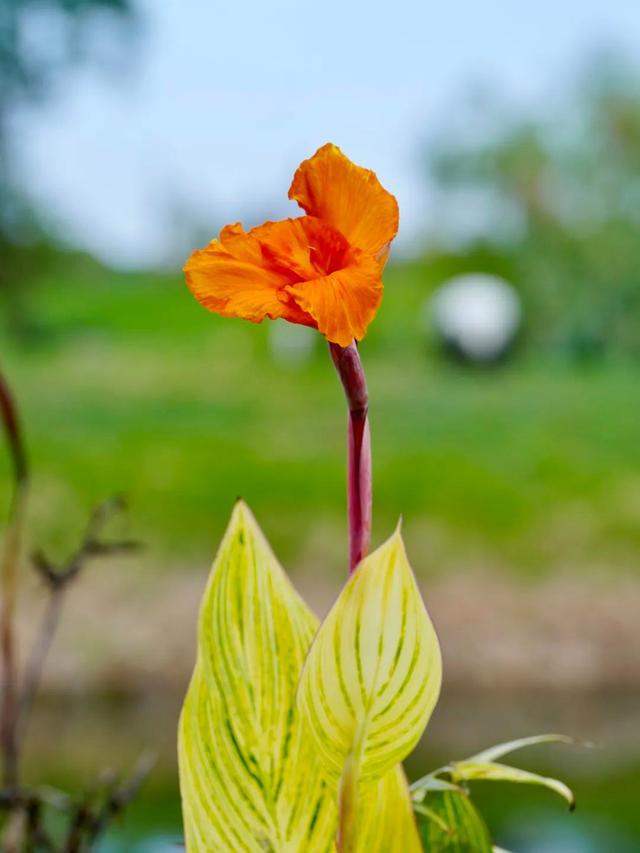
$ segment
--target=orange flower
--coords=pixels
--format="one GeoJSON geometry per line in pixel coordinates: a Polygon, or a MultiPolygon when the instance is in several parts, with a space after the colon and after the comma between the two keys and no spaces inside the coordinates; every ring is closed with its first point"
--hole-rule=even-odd
{"type": "Polygon", "coordinates": [[[277,222],[267,222],[246,232],[239,223],[225,227],[207,247],[192,254],[184,268],[188,285],[197,300],[210,310],[223,316],[240,317],[254,322],[279,318],[316,328],[330,341],[345,347],[354,339],[362,339],[380,304],[383,288],[381,276],[391,243],[398,230],[398,207],[395,198],[382,187],[374,173],[354,164],[335,145],[327,144],[300,165],[294,176],[288,195],[301,206],[306,215],[277,222]]]}

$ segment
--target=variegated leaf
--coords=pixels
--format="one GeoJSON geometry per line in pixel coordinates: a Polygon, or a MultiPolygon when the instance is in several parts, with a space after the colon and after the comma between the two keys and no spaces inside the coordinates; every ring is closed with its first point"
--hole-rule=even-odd
{"type": "Polygon", "coordinates": [[[308,723],[328,777],[337,780],[350,760],[359,784],[382,778],[412,750],[426,726],[438,698],[441,682],[441,659],[438,641],[408,562],[401,535],[399,529],[386,543],[362,562],[348,581],[333,608],[316,635],[303,670],[298,696],[299,705],[308,723]]]}
{"type": "Polygon", "coordinates": [[[389,771],[373,785],[367,786],[358,801],[356,819],[346,827],[341,839],[340,848],[341,853],[422,853],[422,846],[415,819],[405,773],[400,764],[389,771]]]}
{"type": "Polygon", "coordinates": [[[553,734],[544,734],[525,737],[502,743],[493,746],[465,760],[472,762],[493,762],[513,752],[528,747],[537,745],[553,743],[574,744],[574,739],[565,735],[553,734]]]}
{"type": "Polygon", "coordinates": [[[335,790],[329,791],[304,724],[295,706],[295,695],[302,665],[318,622],[293,589],[245,504],[238,502],[211,572],[199,618],[198,659],[181,717],[179,740],[180,778],[187,848],[191,852],[231,850],[256,852],[333,851],[337,819],[335,790]]]}
{"type": "Polygon", "coordinates": [[[471,760],[452,763],[451,768],[452,779],[456,782],[478,780],[531,784],[548,788],[558,794],[566,800],[571,810],[575,809],[575,796],[569,787],[561,781],[554,778],[542,776],[525,770],[494,762],[482,762],[471,760]]]}

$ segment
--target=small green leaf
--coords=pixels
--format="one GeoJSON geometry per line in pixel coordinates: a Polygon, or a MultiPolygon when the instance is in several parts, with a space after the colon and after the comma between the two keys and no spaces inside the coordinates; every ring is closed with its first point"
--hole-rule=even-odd
{"type": "Polygon", "coordinates": [[[409,565],[400,532],[396,532],[386,543],[362,562],[347,583],[333,608],[316,635],[303,669],[298,696],[299,706],[308,723],[328,778],[338,780],[351,755],[353,771],[362,785],[379,779],[398,764],[412,750],[427,724],[437,700],[441,683],[441,658],[438,642],[409,565]]]}
{"type": "Polygon", "coordinates": [[[418,818],[424,850],[430,853],[492,853],[492,845],[490,835],[484,819],[466,794],[460,791],[431,792],[426,798],[427,808],[440,819],[436,821],[433,816],[418,812],[418,818]]]}
{"type": "Polygon", "coordinates": [[[444,779],[440,778],[439,773],[449,771],[441,770],[428,774],[410,785],[412,798],[415,803],[422,803],[429,792],[449,790],[450,791],[463,791],[460,787],[444,779]]]}
{"type": "Polygon", "coordinates": [[[179,735],[180,779],[187,850],[191,853],[221,850],[288,853],[302,850],[333,851],[337,819],[335,791],[328,788],[309,737],[294,703],[299,677],[317,622],[288,581],[247,507],[238,502],[215,561],[201,607],[198,636],[198,659],[181,716],[179,735]]]}
{"type": "Polygon", "coordinates": [[[415,801],[413,806],[415,814],[424,817],[438,825],[442,831],[448,834],[451,834],[451,829],[437,812],[433,809],[421,803],[415,803],[415,801]]]}
{"type": "Polygon", "coordinates": [[[531,784],[545,787],[557,793],[567,801],[571,810],[575,808],[575,798],[570,788],[562,782],[556,779],[539,775],[534,773],[498,763],[468,760],[450,764],[453,782],[480,780],[531,784]]]}

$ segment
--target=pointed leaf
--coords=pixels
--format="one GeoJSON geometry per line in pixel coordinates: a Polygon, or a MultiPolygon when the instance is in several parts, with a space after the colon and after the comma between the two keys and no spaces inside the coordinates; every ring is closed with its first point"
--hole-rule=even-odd
{"type": "Polygon", "coordinates": [[[413,806],[415,814],[428,819],[438,825],[442,831],[448,834],[451,834],[451,830],[440,815],[433,809],[421,803],[414,802],[413,806]]]}
{"type": "Polygon", "coordinates": [[[462,792],[443,791],[430,793],[426,799],[427,806],[441,819],[437,821],[427,815],[418,812],[418,818],[424,850],[430,853],[492,853],[492,845],[490,835],[484,819],[466,794],[462,792]]]}
{"type": "Polygon", "coordinates": [[[317,623],[287,579],[247,507],[238,502],[215,561],[202,604],[199,622],[198,660],[183,709],[179,735],[180,778],[187,851],[265,851],[332,850],[337,821],[334,791],[329,792],[294,701],[301,668],[317,623]]]}
{"type": "Polygon", "coordinates": [[[493,746],[471,757],[467,760],[473,762],[492,762],[508,754],[526,747],[548,743],[556,743],[573,744],[574,740],[568,736],[555,734],[546,734],[542,735],[532,736],[514,740],[493,746]]]}
{"type": "Polygon", "coordinates": [[[333,608],[316,635],[303,670],[298,696],[299,705],[309,725],[326,772],[330,778],[339,779],[350,754],[354,758],[359,780],[364,783],[381,778],[410,752],[420,737],[436,704],[441,682],[441,655],[436,635],[423,603],[407,559],[400,531],[396,532],[384,545],[362,562],[347,583],[333,608]]]}
{"type": "Polygon", "coordinates": [[[451,782],[441,778],[437,774],[444,771],[437,771],[434,773],[428,774],[410,785],[410,790],[414,804],[423,802],[428,792],[445,790],[463,792],[461,788],[451,782]]]}
{"type": "Polygon", "coordinates": [[[470,761],[456,762],[451,765],[452,777],[455,782],[477,780],[500,781],[516,783],[532,784],[545,787],[557,793],[567,801],[571,810],[575,808],[575,799],[573,793],[569,787],[557,779],[542,776],[534,773],[498,763],[486,762],[476,762],[470,761]]]}

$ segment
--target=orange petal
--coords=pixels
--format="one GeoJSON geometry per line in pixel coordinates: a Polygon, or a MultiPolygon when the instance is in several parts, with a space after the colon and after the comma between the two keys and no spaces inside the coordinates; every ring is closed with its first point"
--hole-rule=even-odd
{"type": "Polygon", "coordinates": [[[300,309],[313,318],[319,331],[330,341],[346,348],[354,339],[361,340],[378,309],[382,296],[383,289],[380,266],[374,258],[356,250],[352,250],[351,264],[321,278],[288,286],[286,290],[294,298],[300,309]]]}
{"type": "Polygon", "coordinates": [[[286,277],[289,283],[315,279],[329,273],[342,266],[349,255],[350,247],[345,237],[325,222],[313,217],[303,216],[297,218],[274,222],[267,222],[251,231],[260,245],[263,257],[272,269],[276,270],[286,277]]]}
{"type": "Polygon", "coordinates": [[[351,247],[343,235],[327,223],[314,217],[304,216],[298,218],[266,223],[247,232],[238,223],[223,228],[219,240],[214,240],[204,249],[193,253],[185,267],[188,286],[199,301],[210,310],[225,316],[242,318],[258,323],[266,317],[317,327],[329,340],[346,347],[354,338],[361,340],[377,310],[382,296],[381,266],[373,256],[351,247]]]}
{"type": "Polygon", "coordinates": [[[258,323],[266,317],[273,319],[287,316],[289,299],[278,294],[289,279],[273,269],[263,258],[260,244],[251,232],[245,233],[239,224],[224,228],[218,240],[213,240],[205,249],[196,251],[192,254],[184,268],[188,286],[198,301],[210,310],[223,316],[243,318],[258,323]]]}
{"type": "Polygon", "coordinates": [[[289,198],[295,200],[309,215],[320,218],[340,231],[353,246],[380,258],[384,257],[398,229],[399,219],[398,205],[395,197],[383,188],[373,171],[357,166],[346,157],[337,146],[329,143],[320,148],[310,159],[304,161],[296,171],[289,192],[289,198]]]}

